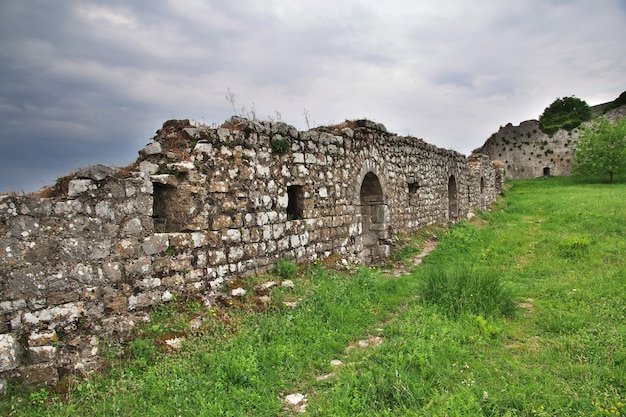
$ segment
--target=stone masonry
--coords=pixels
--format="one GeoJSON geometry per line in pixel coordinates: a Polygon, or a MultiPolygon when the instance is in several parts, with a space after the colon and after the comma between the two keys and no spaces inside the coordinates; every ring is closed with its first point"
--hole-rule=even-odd
{"type": "Polygon", "coordinates": [[[286,124],[233,118],[220,127],[192,126],[187,120],[166,122],[150,144],[140,151],[137,163],[122,169],[100,166],[87,167],[58,183],[53,196],[0,195],[0,385],[17,378],[30,385],[54,384],[65,374],[85,373],[98,366],[98,354],[102,340],[124,340],[153,305],[191,296],[213,304],[225,282],[265,270],[282,258],[305,263],[336,253],[355,262],[370,263],[387,258],[395,234],[411,232],[430,224],[456,221],[476,210],[488,208],[502,188],[503,172],[483,155],[464,156],[456,152],[438,148],[413,137],[403,137],[387,132],[384,126],[365,120],[301,132],[286,124]]]}
{"type": "MultiPolygon", "coordinates": [[[[571,176],[575,150],[579,135],[579,128],[568,131],[562,129],[550,136],[540,131],[538,120],[527,120],[515,126],[510,123],[501,128],[488,139],[481,148],[474,150],[474,153],[486,154],[491,160],[501,161],[505,168],[505,175],[507,179],[537,178],[543,176],[571,176]]],[[[602,116],[614,121],[626,117],[626,106],[621,106],[608,112],[602,116]]],[[[592,107],[592,112],[597,116],[601,114],[602,108],[609,103],[592,107]]],[[[582,126],[589,126],[591,122],[586,122],[582,126]]]]}

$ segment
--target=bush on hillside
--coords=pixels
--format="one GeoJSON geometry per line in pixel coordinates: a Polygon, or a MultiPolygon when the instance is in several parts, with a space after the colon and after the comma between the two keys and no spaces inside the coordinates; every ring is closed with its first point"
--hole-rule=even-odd
{"type": "Polygon", "coordinates": [[[572,96],[570,97],[558,98],[548,107],[544,111],[539,120],[539,127],[545,133],[551,136],[560,129],[564,129],[569,131],[577,127],[582,123],[586,121],[591,120],[592,116],[591,110],[589,106],[584,100],[572,96]]]}

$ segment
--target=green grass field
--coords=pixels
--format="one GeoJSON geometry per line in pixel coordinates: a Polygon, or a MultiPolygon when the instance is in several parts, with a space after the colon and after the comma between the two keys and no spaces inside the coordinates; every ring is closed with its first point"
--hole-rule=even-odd
{"type": "Polygon", "coordinates": [[[56,389],[25,390],[11,384],[8,395],[0,399],[0,415],[17,416],[296,416],[299,410],[285,405],[285,395],[295,393],[306,395],[306,416],[625,416],[626,408],[626,184],[584,183],[572,178],[543,178],[510,182],[504,197],[491,210],[446,231],[429,228],[405,240],[411,245],[392,256],[397,267],[408,264],[425,239],[437,235],[439,247],[408,273],[395,279],[386,267],[334,271],[331,260],[301,267],[296,277],[294,268],[284,263],[275,276],[256,277],[243,282],[248,291],[242,302],[208,309],[190,301],[177,301],[157,309],[129,346],[120,347],[101,342],[101,349],[110,367],[89,380],[67,379],[56,389]],[[293,277],[295,288],[277,286],[267,290],[272,301],[262,308],[253,285],[293,277]],[[174,335],[185,337],[182,348],[174,353],[163,347],[163,340],[174,335]]]}

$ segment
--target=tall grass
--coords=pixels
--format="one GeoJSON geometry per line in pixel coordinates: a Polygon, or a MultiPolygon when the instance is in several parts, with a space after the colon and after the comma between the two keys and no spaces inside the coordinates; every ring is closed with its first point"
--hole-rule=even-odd
{"type": "Polygon", "coordinates": [[[439,306],[443,312],[454,318],[458,318],[463,314],[483,315],[489,317],[512,316],[516,308],[516,304],[513,292],[504,283],[501,276],[497,271],[476,269],[469,265],[455,265],[451,267],[438,265],[428,265],[416,274],[421,278],[420,295],[426,304],[439,306]]]}

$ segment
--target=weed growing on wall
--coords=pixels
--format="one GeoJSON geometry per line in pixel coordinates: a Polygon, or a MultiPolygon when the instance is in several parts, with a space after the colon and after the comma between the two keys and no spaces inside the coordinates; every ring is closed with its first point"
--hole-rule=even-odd
{"type": "Polygon", "coordinates": [[[272,152],[279,155],[284,154],[289,150],[291,145],[289,141],[289,140],[282,138],[273,138],[271,142],[271,144],[272,152]]]}

